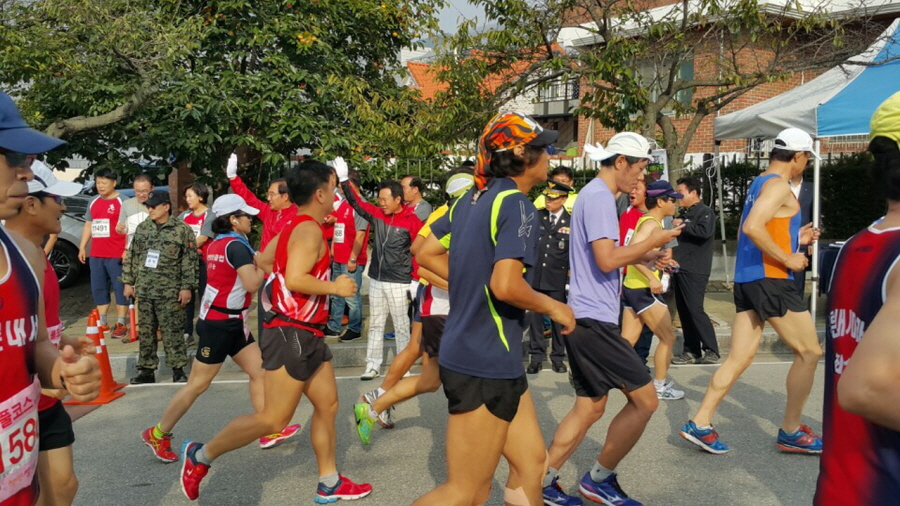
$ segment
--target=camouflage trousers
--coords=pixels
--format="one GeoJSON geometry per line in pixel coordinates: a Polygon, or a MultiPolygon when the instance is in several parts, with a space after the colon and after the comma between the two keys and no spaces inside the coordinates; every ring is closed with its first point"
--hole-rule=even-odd
{"type": "Polygon", "coordinates": [[[158,347],[157,330],[161,331],[163,345],[166,355],[166,365],[171,368],[184,368],[187,364],[187,352],[183,334],[185,318],[184,308],[176,300],[158,300],[141,298],[137,307],[139,324],[139,356],[137,365],[138,369],[157,370],[159,361],[157,353],[158,347]]]}

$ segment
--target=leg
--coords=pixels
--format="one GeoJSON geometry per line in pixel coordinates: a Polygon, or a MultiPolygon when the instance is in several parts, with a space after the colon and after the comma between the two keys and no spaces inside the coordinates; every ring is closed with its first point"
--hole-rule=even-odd
{"type": "Polygon", "coordinates": [[[71,505],[77,492],[79,484],[73,468],[73,451],[71,446],[39,452],[38,472],[40,487],[40,494],[37,502],[37,506],[71,505]]]}
{"type": "Polygon", "coordinates": [[[665,380],[672,357],[672,351],[675,341],[675,336],[668,310],[663,304],[653,304],[652,306],[641,313],[640,316],[641,321],[659,338],[659,343],[654,356],[654,377],[658,380],[665,380]]]}
{"type": "Polygon", "coordinates": [[[182,331],[184,327],[185,312],[182,306],[176,301],[170,301],[157,301],[157,313],[162,333],[163,344],[166,354],[166,365],[173,369],[183,369],[187,364],[186,346],[182,331]]]}
{"type": "Polygon", "coordinates": [[[728,355],[724,362],[714,373],[698,411],[692,420],[699,426],[709,426],[716,409],[740,376],[752,362],[757,350],[762,334],[763,324],[755,311],[748,310],[736,313],[732,326],[732,344],[728,355]]]}
{"type": "MultiPolygon", "coordinates": [[[[561,363],[566,357],[565,348],[559,326],[556,322],[551,322],[551,349],[550,358],[552,363],[561,363]]],[[[555,300],[566,304],[566,296],[565,291],[548,291],[546,294],[555,300]]]]}
{"type": "Polygon", "coordinates": [[[525,391],[520,400],[517,414],[509,426],[502,454],[509,463],[509,474],[506,486],[508,496],[507,504],[518,506],[539,505],[543,503],[541,482],[546,470],[547,453],[544,444],[533,401],[529,391],[525,391]],[[515,501],[509,499],[515,497],[515,501]]]}
{"type": "Polygon", "coordinates": [[[604,445],[597,459],[602,466],[608,469],[615,469],[621,460],[629,453],[640,438],[644,431],[648,421],[657,408],[659,401],[652,383],[631,392],[624,392],[628,400],[627,404],[611,422],[609,427],[604,445]]]}
{"type": "Polygon", "coordinates": [[[129,301],[124,295],[124,285],[121,280],[123,267],[120,259],[117,259],[106,262],[108,276],[109,276],[116,302],[117,317],[123,319],[127,317],[129,301]]]}
{"type": "Polygon", "coordinates": [[[653,337],[653,333],[647,325],[642,325],[639,337],[633,347],[636,353],[645,365],[647,364],[652,344],[653,337]]]}
{"type": "Polygon", "coordinates": [[[106,322],[107,313],[110,303],[109,282],[103,260],[100,258],[90,257],[88,261],[90,269],[90,280],[92,296],[93,301],[97,308],[103,322],[106,322]]]}
{"type": "Polygon", "coordinates": [[[546,341],[543,334],[544,330],[543,322],[544,314],[532,311],[528,313],[530,335],[528,345],[528,351],[531,363],[542,363],[546,357],[546,341]]]}
{"type": "Polygon", "coordinates": [[[410,321],[407,315],[407,310],[409,306],[407,302],[407,293],[409,288],[409,284],[395,283],[386,283],[387,301],[388,306],[391,316],[395,334],[396,351],[398,353],[405,349],[409,343],[410,339],[410,321]]]}
{"type": "Polygon", "coordinates": [[[672,277],[672,284],[677,310],[680,317],[684,342],[683,351],[691,353],[699,357],[702,353],[701,344],[697,330],[694,324],[694,315],[688,303],[692,295],[691,290],[695,289],[687,278],[688,274],[679,272],[672,277]]]}
{"type": "Polygon", "coordinates": [[[310,438],[317,460],[319,476],[324,476],[337,472],[335,459],[336,437],[336,431],[335,420],[339,405],[335,376],[332,365],[330,361],[323,363],[315,373],[305,382],[304,391],[314,409],[310,426],[310,438]]]}
{"type": "MultiPolygon", "coordinates": [[[[339,334],[342,327],[342,319],[344,311],[345,302],[345,298],[336,296],[332,296],[330,299],[330,317],[327,326],[329,331],[339,334]]],[[[346,265],[335,262],[332,262],[332,280],[342,274],[347,274],[346,265]]]]}
{"type": "Polygon", "coordinates": [[[786,382],[787,392],[787,404],[782,427],[787,432],[794,432],[800,424],[801,416],[814,380],[816,368],[819,360],[823,354],[811,315],[807,312],[797,312],[789,311],[782,317],[768,320],[783,341],[792,348],[794,355],[794,361],[788,373],[786,382]]]}
{"type": "Polygon", "coordinates": [[[383,346],[383,339],[384,329],[388,313],[388,303],[385,283],[373,279],[369,285],[370,289],[369,297],[370,303],[370,323],[367,347],[366,370],[373,370],[380,373],[384,353],[383,346]]]}
{"type": "Polygon", "coordinates": [[[199,396],[205,392],[221,368],[222,364],[206,364],[194,359],[188,381],[174,396],[169,403],[160,420],[159,427],[162,432],[168,433],[172,431],[177,423],[189,409],[199,396]]]}
{"type": "MultiPolygon", "coordinates": [[[[348,330],[359,333],[362,329],[362,295],[358,289],[356,294],[352,297],[345,299],[349,309],[348,313],[348,330]]],[[[366,265],[358,265],[355,272],[349,274],[356,282],[358,287],[362,287],[362,275],[366,265]]]]}
{"type": "Polygon", "coordinates": [[[580,444],[589,428],[601,418],[604,413],[607,402],[608,396],[598,397],[587,397],[577,396],[573,407],[559,425],[554,435],[549,448],[548,462],[550,466],[558,470],[565,464],[580,444]]]}
{"type": "Polygon", "coordinates": [[[395,356],[381,385],[382,390],[388,390],[394,387],[409,370],[418,358],[422,356],[421,345],[422,322],[416,322],[412,324],[412,331],[409,345],[401,351],[395,356]]]}
{"type": "Polygon", "coordinates": [[[640,335],[643,324],[633,309],[629,307],[625,307],[622,312],[621,319],[622,317],[622,336],[633,346],[635,345],[640,335]]]}
{"type": "Polygon", "coordinates": [[[683,325],[687,319],[694,330],[699,341],[696,345],[698,349],[710,350],[719,356],[719,347],[713,326],[704,308],[704,293],[710,276],[706,275],[684,274],[683,279],[687,292],[684,298],[685,306],[684,310],[679,310],[683,325]]]}
{"type": "MultiPolygon", "coordinates": [[[[264,371],[262,367],[262,362],[260,350],[256,343],[252,343],[245,347],[238,353],[232,357],[234,361],[249,377],[249,392],[252,405],[257,413],[261,412],[264,406],[264,371]]],[[[191,375],[191,379],[196,372],[192,366],[191,375]]]]}
{"type": "Polygon", "coordinates": [[[157,369],[159,360],[157,353],[158,345],[156,333],[159,327],[159,323],[156,307],[162,302],[149,299],[142,299],[138,307],[140,323],[138,336],[139,338],[139,350],[138,369],[154,371],[157,369]]]}
{"type": "Polygon", "coordinates": [[[439,375],[439,363],[437,357],[431,359],[427,354],[423,356],[423,363],[421,375],[402,379],[392,387],[388,389],[371,404],[376,413],[381,413],[393,406],[423,393],[436,391],[441,385],[441,381],[439,375]]]}

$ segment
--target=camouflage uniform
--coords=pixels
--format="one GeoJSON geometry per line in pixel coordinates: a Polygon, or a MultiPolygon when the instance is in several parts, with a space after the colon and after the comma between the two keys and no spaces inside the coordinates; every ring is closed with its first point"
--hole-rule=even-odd
{"type": "Polygon", "coordinates": [[[170,216],[169,220],[160,227],[151,219],[144,220],[137,228],[127,257],[124,262],[122,281],[135,287],[135,298],[139,299],[138,316],[140,323],[138,335],[140,345],[137,369],[156,370],[159,362],[158,356],[157,329],[161,330],[163,344],[166,354],[166,365],[171,368],[183,368],[187,363],[186,346],[182,336],[185,320],[184,308],[178,302],[179,290],[196,290],[198,283],[198,260],[194,234],[190,227],[178,218],[170,216]],[[153,259],[158,255],[156,267],[152,269],[153,259]]]}

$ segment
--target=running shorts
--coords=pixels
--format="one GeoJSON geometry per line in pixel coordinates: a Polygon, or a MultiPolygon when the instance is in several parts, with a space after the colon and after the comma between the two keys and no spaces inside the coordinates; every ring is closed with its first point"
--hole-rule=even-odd
{"type": "Polygon", "coordinates": [[[323,338],[316,337],[313,333],[307,330],[290,326],[264,328],[260,343],[263,366],[264,370],[276,370],[284,366],[290,376],[296,380],[302,382],[308,380],[324,363],[332,360],[332,353],[323,338]]]}
{"type": "Polygon", "coordinates": [[[566,349],[572,374],[572,382],[578,397],[605,397],[611,389],[616,389],[631,392],[648,384],[651,380],[650,374],[630,343],[621,335],[620,326],[591,319],[577,319],[574,332],[564,337],[566,349]]]}
{"type": "Polygon", "coordinates": [[[430,358],[435,358],[439,356],[439,350],[446,319],[446,315],[435,315],[433,316],[424,316],[422,319],[422,344],[421,348],[424,353],[428,354],[430,358]]]}
{"type": "Polygon", "coordinates": [[[75,438],[72,421],[61,402],[56,402],[53,406],[38,413],[39,421],[39,451],[46,451],[63,448],[70,446],[74,443],[75,438]]]}
{"type": "Polygon", "coordinates": [[[440,365],[440,378],[443,384],[443,389],[448,401],[448,410],[451,415],[472,411],[483,405],[495,416],[507,422],[511,422],[516,415],[521,396],[527,391],[528,386],[525,374],[516,379],[494,379],[474,377],[448,369],[440,365]]]}
{"type": "Polygon", "coordinates": [[[666,306],[661,294],[653,294],[649,288],[631,288],[623,287],[623,307],[632,309],[636,314],[640,314],[648,309],[653,305],[659,303],[665,308],[666,306]]]}
{"type": "Polygon", "coordinates": [[[788,311],[803,312],[808,310],[793,280],[765,278],[745,283],[734,283],[734,300],[737,312],[741,312],[751,310],[755,311],[762,320],[767,320],[774,317],[784,317],[788,311]]]}
{"type": "Polygon", "coordinates": [[[255,342],[252,334],[246,335],[244,329],[244,320],[240,319],[216,320],[207,320],[201,319],[197,322],[196,329],[199,336],[199,341],[195,358],[201,363],[215,365],[223,363],[228,356],[233,357],[243,350],[248,345],[255,342]]]}

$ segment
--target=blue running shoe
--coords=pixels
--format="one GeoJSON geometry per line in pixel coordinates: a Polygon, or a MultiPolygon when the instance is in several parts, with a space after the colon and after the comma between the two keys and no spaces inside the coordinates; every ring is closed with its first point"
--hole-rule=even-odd
{"type": "Polygon", "coordinates": [[[690,421],[681,428],[680,434],[683,438],[697,445],[702,449],[713,454],[723,454],[729,452],[729,447],[720,441],[718,434],[711,426],[709,429],[701,429],[692,421],[690,421]]]}
{"type": "Polygon", "coordinates": [[[779,429],[776,445],[781,451],[789,453],[814,454],[821,454],[823,445],[821,437],[814,433],[810,427],[802,423],[798,429],[792,433],[787,433],[783,429],[779,429]]]}
{"type": "Polygon", "coordinates": [[[557,483],[558,477],[557,477],[552,480],[551,485],[543,488],[543,499],[544,505],[551,506],[557,505],[568,506],[581,506],[583,503],[581,499],[575,496],[571,496],[565,493],[560,485],[557,483]]]}
{"type": "Polygon", "coordinates": [[[393,332],[389,332],[391,333],[385,333],[382,337],[386,340],[394,340],[395,338],[395,333],[393,332]]]}
{"type": "Polygon", "coordinates": [[[617,482],[617,475],[615,472],[599,483],[592,480],[590,472],[587,472],[582,478],[579,484],[579,491],[587,498],[595,502],[609,506],[643,506],[641,503],[629,498],[617,482]]]}

